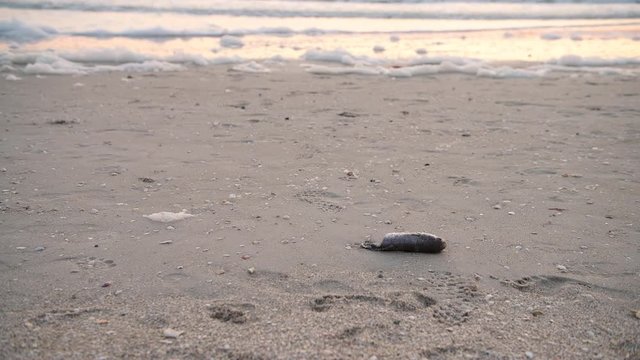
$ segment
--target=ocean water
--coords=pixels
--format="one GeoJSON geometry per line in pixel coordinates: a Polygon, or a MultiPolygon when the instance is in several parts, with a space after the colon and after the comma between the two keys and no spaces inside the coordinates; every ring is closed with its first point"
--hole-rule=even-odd
{"type": "Polygon", "coordinates": [[[640,64],[640,2],[636,0],[524,1],[341,0],[0,0],[0,64],[2,71],[16,77],[22,73],[49,74],[79,74],[97,71],[144,71],[179,70],[185,67],[233,63],[241,71],[262,72],[292,61],[317,64],[307,66],[309,71],[319,73],[350,73],[412,76],[442,72],[457,72],[501,77],[514,76],[543,76],[550,72],[638,75],[640,64]]]}

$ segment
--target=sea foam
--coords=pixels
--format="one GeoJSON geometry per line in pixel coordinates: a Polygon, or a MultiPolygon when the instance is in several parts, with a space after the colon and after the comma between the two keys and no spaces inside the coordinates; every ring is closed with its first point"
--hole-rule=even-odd
{"type": "Polygon", "coordinates": [[[573,67],[600,67],[613,66],[636,65],[640,65],[640,58],[620,58],[606,59],[595,57],[583,57],[576,55],[566,55],[557,59],[552,59],[547,63],[573,67]]]}
{"type": "Polygon", "coordinates": [[[235,36],[229,35],[225,35],[220,38],[220,46],[230,48],[240,48],[244,46],[244,43],[241,38],[235,36]]]}
{"type": "Polygon", "coordinates": [[[164,56],[152,56],[139,53],[120,47],[114,48],[88,49],[77,51],[65,51],[58,53],[50,52],[4,53],[0,54],[0,65],[12,71],[17,70],[13,66],[25,66],[22,70],[26,74],[69,75],[79,75],[97,72],[114,71],[156,72],[161,71],[179,71],[185,69],[184,65],[199,66],[233,64],[245,62],[246,60],[238,56],[230,57],[216,57],[206,58],[202,55],[186,53],[181,51],[175,51],[172,55],[164,56]]]}
{"type": "Polygon", "coordinates": [[[37,55],[31,62],[27,63],[22,71],[26,74],[49,75],[85,75],[90,73],[119,71],[136,72],[180,71],[186,69],[181,65],[163,61],[153,60],[148,60],[138,63],[126,63],[115,65],[87,65],[70,61],[60,56],[49,53],[37,55]]]}
{"type": "Polygon", "coordinates": [[[232,70],[241,72],[254,73],[268,73],[272,71],[268,68],[254,61],[251,61],[251,62],[239,64],[232,67],[232,70]]]}

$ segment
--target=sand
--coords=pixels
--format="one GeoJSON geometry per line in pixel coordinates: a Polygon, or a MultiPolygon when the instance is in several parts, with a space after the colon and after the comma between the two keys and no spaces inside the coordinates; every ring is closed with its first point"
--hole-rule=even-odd
{"type": "Polygon", "coordinates": [[[640,86],[637,80],[620,77],[557,77],[499,80],[457,75],[400,79],[360,76],[317,76],[292,65],[265,74],[243,74],[222,66],[159,74],[102,74],[80,77],[32,77],[0,82],[1,135],[0,296],[0,357],[8,359],[112,359],[116,358],[217,359],[525,359],[640,358],[640,270],[638,209],[640,204],[640,86]],[[449,244],[442,254],[374,252],[358,248],[358,243],[398,231],[424,231],[439,235],[449,244]],[[169,223],[155,222],[143,216],[164,211],[179,213],[184,209],[192,217],[169,223]]]}

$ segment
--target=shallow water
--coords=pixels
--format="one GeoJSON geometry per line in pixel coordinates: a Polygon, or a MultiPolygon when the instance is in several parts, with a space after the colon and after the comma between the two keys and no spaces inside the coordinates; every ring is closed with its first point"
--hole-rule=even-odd
{"type": "MultiPolygon", "coordinates": [[[[466,2],[400,1],[271,1],[267,0],[217,1],[191,0],[184,1],[130,0],[99,1],[95,0],[53,0],[47,1],[12,0],[0,2],[0,58],[3,64],[13,67],[38,62],[38,54],[52,54],[77,63],[90,64],[141,62],[152,60],[184,64],[203,64],[272,59],[283,60],[303,59],[308,50],[320,49],[325,51],[342,50],[366,65],[402,66],[424,57],[455,57],[485,61],[494,64],[548,63],[567,55],[589,58],[632,60],[616,63],[628,67],[636,64],[640,54],[640,4],[633,1],[529,2],[508,3],[475,1],[466,2]],[[239,46],[230,48],[220,37],[234,35],[239,46]]],[[[50,58],[44,62],[49,65],[54,61],[50,58]]]]}

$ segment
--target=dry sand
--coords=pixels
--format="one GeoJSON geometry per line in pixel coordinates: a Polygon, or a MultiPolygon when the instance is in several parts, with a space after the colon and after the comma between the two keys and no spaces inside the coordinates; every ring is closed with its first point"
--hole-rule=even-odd
{"type": "Polygon", "coordinates": [[[0,298],[0,358],[87,359],[141,358],[290,359],[510,359],[640,358],[640,285],[639,224],[640,186],[640,86],[637,80],[613,77],[496,80],[454,75],[393,80],[381,77],[323,77],[294,68],[269,74],[243,74],[215,67],[177,73],[35,78],[0,82],[1,137],[0,298]],[[428,231],[449,241],[446,251],[437,255],[373,252],[357,248],[357,243],[394,231],[428,231]],[[168,224],[150,221],[142,215],[184,209],[195,217],[168,224]],[[168,327],[182,333],[175,340],[162,335],[168,327]]]}

